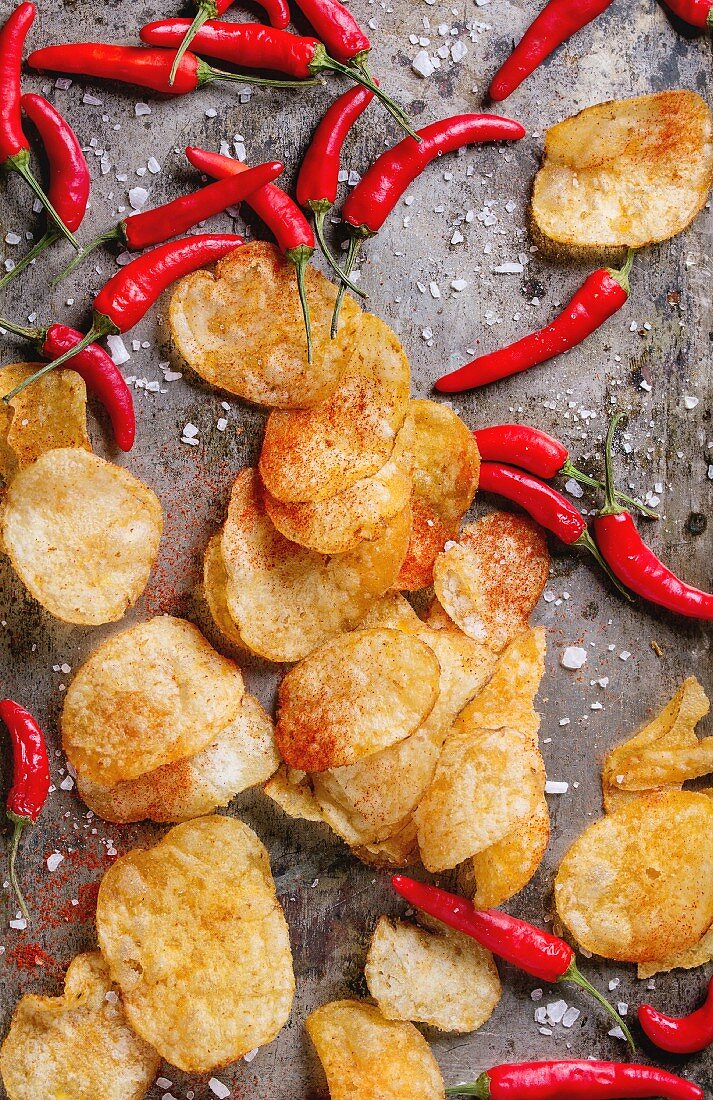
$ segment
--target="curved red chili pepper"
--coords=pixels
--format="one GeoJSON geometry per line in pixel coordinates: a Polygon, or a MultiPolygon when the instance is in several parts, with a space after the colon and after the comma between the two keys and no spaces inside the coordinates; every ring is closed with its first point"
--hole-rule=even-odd
{"type": "Polygon", "coordinates": [[[339,61],[344,63],[361,61],[371,48],[370,40],[353,15],[339,0],[297,0],[297,5],[316,31],[320,39],[325,45],[330,55],[339,61]]]}
{"type": "Polygon", "coordinates": [[[499,350],[478,357],[462,367],[439,378],[435,383],[436,390],[445,393],[456,393],[482,386],[516,374],[555,357],[580,344],[623,306],[628,299],[630,290],[628,279],[634,253],[630,253],[622,270],[599,269],[592,273],[560,314],[545,327],[499,350]]]}
{"type": "Polygon", "coordinates": [[[50,787],[49,763],[44,736],[34,717],[24,708],[12,700],[5,699],[0,702],[0,718],[7,727],[12,745],[13,759],[13,784],[8,794],[6,806],[7,817],[14,827],[10,854],[10,881],[23,915],[29,921],[29,913],[17,880],[15,867],[18,848],[23,830],[36,822],[45,803],[50,787]]]}
{"type": "Polygon", "coordinates": [[[713,29],[713,0],[665,0],[666,6],[680,19],[692,26],[709,30],[713,29]]]}
{"type": "MultiPolygon", "coordinates": [[[[196,14],[185,34],[176,53],[169,78],[169,82],[173,84],[178,67],[183,56],[200,29],[207,21],[216,19],[226,11],[232,4],[234,0],[198,0],[196,14]]],[[[267,13],[272,26],[281,29],[286,28],[290,21],[290,12],[286,0],[262,0],[262,5],[267,13]]]]}
{"type": "Polygon", "coordinates": [[[486,1071],[471,1085],[454,1086],[445,1090],[447,1096],[471,1096],[485,1100],[619,1100],[626,1098],[666,1098],[670,1100],[703,1100],[705,1094],[699,1086],[656,1067],[642,1065],[588,1061],[556,1061],[498,1066],[486,1071]]]}
{"type": "Polygon", "coordinates": [[[679,1055],[686,1055],[703,1051],[713,1044],[713,975],[710,981],[706,1000],[700,1008],[685,1017],[672,1017],[664,1014],[647,1004],[640,1006],[638,1010],[638,1018],[642,1029],[651,1042],[664,1051],[679,1055]]]}

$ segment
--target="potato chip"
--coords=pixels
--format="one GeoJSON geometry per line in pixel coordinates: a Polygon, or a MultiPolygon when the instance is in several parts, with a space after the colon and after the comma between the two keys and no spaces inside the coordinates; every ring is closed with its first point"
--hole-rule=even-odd
{"type": "Polygon", "coordinates": [[[267,851],[252,830],[234,818],[213,815],[175,826],[152,850],[135,850],[117,860],[105,875],[99,891],[96,920],[100,947],[121,993],[126,1015],[134,1029],[169,1062],[187,1072],[206,1072],[235,1061],[253,1049],[273,1041],[289,1017],[295,986],[287,923],[276,895],[267,851]]]}
{"type": "Polygon", "coordinates": [[[312,1012],[305,1025],[325,1072],[331,1100],[443,1100],[445,1093],[440,1069],[425,1039],[412,1023],[386,1020],[376,1007],[361,1001],[344,1000],[329,1003],[312,1012]]]}
{"type": "Polygon", "coordinates": [[[325,644],[286,674],[279,687],[276,739],[281,755],[290,766],[312,772],[352,763],[400,741],[412,734],[430,713],[438,696],[439,663],[432,649],[417,638],[396,630],[370,629],[343,635],[325,644]]]}
{"type": "Polygon", "coordinates": [[[586,248],[639,247],[668,239],[687,227],[705,204],[713,178],[713,125],[706,101],[690,90],[672,90],[621,100],[615,100],[590,107],[547,130],[543,164],[534,181],[532,212],[536,228],[548,239],[559,244],[586,248]]]}
{"type": "Polygon", "coordinates": [[[53,616],[70,624],[96,625],[119,620],[142,593],[156,558],[163,525],[162,508],[156,495],[128,471],[79,448],[63,448],[47,451],[17,474],[9,485],[2,515],[2,542],[18,575],[31,594],[53,616]]]}
{"type": "Polygon", "coordinates": [[[283,764],[265,785],[263,791],[271,799],[289,816],[294,818],[322,823],[323,817],[310,785],[309,778],[305,772],[289,768],[283,764]]]}
{"type": "Polygon", "coordinates": [[[196,627],[185,621],[164,615],[133,626],[101,644],[78,671],[67,691],[61,719],[63,746],[70,761],[85,781],[107,787],[135,778],[164,765],[192,756],[211,745],[239,713],[244,688],[240,669],[213,649],[196,627]]]}
{"type": "Polygon", "coordinates": [[[539,528],[527,518],[509,513],[492,513],[463,528],[458,543],[451,544],[437,559],[434,568],[434,585],[437,598],[448,615],[465,634],[499,652],[527,626],[530,614],[540,598],[549,574],[549,554],[544,536],[539,528]]]}
{"type": "Polygon", "coordinates": [[[98,1100],[141,1100],[152,1085],[160,1064],[159,1055],[130,1028],[117,993],[109,976],[108,969],[98,951],[77,956],[66,971],[64,994],[59,997],[24,995],[14,1011],[9,1032],[0,1049],[0,1071],[8,1100],[98,1100]]]}
{"type": "Polygon", "coordinates": [[[392,586],[406,551],[410,527],[410,511],[406,508],[377,540],[364,542],[348,554],[326,557],[290,542],[278,533],[264,511],[255,470],[243,470],[236,480],[220,545],[228,577],[227,606],[243,640],[252,651],[273,661],[292,662],[302,659],[327,640],[357,625],[377,600],[392,586]]]}
{"type": "Polygon", "coordinates": [[[478,486],[480,459],[474,436],[460,418],[446,405],[427,400],[414,400],[408,405],[415,422],[413,525],[409,549],[397,583],[399,589],[414,591],[433,583],[433,564],[446,542],[457,537],[461,521],[472,502],[478,486]]]}
{"type": "Polygon", "coordinates": [[[545,774],[543,761],[530,736],[514,729],[486,730],[461,725],[453,729],[446,740],[432,781],[415,813],[420,851],[424,865],[433,872],[452,868],[501,840],[519,823],[533,815],[544,790],[545,774]]]}
{"type": "Polygon", "coordinates": [[[376,474],[387,462],[393,451],[397,434],[404,421],[409,403],[410,366],[399,340],[386,323],[368,313],[359,318],[353,341],[353,351],[340,384],[329,399],[315,408],[273,413],[268,418],[259,465],[262,481],[272,496],[284,502],[322,501],[348,488],[361,479],[376,474]]]}
{"type": "Polygon", "coordinates": [[[638,965],[637,972],[638,979],[648,979],[659,973],[666,973],[676,969],[694,969],[704,965],[713,960],[713,924],[706,934],[691,948],[653,963],[642,963],[638,965]]]}
{"type": "Polygon", "coordinates": [[[513,727],[536,738],[540,724],[540,715],[534,710],[534,701],[544,674],[544,663],[546,648],[546,635],[543,628],[526,629],[515,638],[500,656],[493,675],[482,690],[465,709],[459,719],[459,724],[468,725],[472,728],[497,729],[504,727],[513,727]]]}
{"type": "Polygon", "coordinates": [[[560,865],[554,889],[558,915],[581,946],[592,953],[619,961],[644,962],[660,960],[694,946],[713,923],[713,803],[705,797],[686,790],[643,796],[593,824],[575,841],[560,865]]]}
{"type": "Polygon", "coordinates": [[[491,1016],[502,994],[498,973],[491,953],[464,934],[448,930],[430,931],[402,921],[392,921],[383,915],[378,922],[371,941],[365,968],[365,974],[370,993],[387,1019],[424,1023],[446,1032],[467,1033],[479,1029],[491,1016]]]}
{"type": "MultiPolygon", "coordinates": [[[[86,421],[86,385],[75,371],[58,369],[47,374],[0,407],[0,476],[7,482],[20,470],[31,464],[43,453],[51,449],[73,447],[91,450],[86,421]]],[[[6,394],[42,367],[41,363],[7,365],[0,369],[0,394],[6,394]]]]}
{"type": "Polygon", "coordinates": [[[308,364],[303,317],[298,295],[294,265],[282,257],[277,247],[266,242],[255,242],[238,248],[217,264],[215,271],[201,270],[182,278],[174,288],[169,311],[171,334],[176,348],[188,365],[205,381],[255,403],[278,408],[299,408],[323,401],[334,391],[345,369],[353,346],[355,325],[360,309],[347,294],[344,298],[340,331],[335,341],[330,338],[330,323],[337,289],[310,264],[305,271],[307,295],[312,322],[313,362],[308,364]]]}
{"type": "Polygon", "coordinates": [[[424,624],[406,598],[396,591],[386,593],[378,602],[373,605],[360,625],[364,628],[378,628],[383,627],[402,630],[408,633],[418,633],[424,624]]]}
{"type": "Polygon", "coordinates": [[[352,847],[352,853],[363,863],[381,868],[405,868],[420,863],[416,826],[412,816],[396,833],[384,840],[370,844],[352,847]]]}
{"type": "Polygon", "coordinates": [[[203,574],[203,594],[214,622],[223,637],[237,649],[242,650],[246,648],[239,631],[228,610],[227,601],[227,585],[228,577],[222,555],[221,544],[221,531],[210,539],[205,551],[203,574]]]}
{"type": "Polygon", "coordinates": [[[125,823],[148,819],[158,822],[178,822],[208,814],[217,808],[225,806],[242,791],[267,781],[280,764],[275,744],[272,722],[256,698],[245,693],[236,719],[216,739],[214,743],[194,756],[177,760],[160,768],[112,787],[99,786],[78,776],[78,792],[90,809],[107,822],[125,823]]]}
{"type": "Polygon", "coordinates": [[[479,908],[495,908],[507,902],[527,885],[537,870],[547,849],[550,835],[550,818],[546,799],[543,793],[532,816],[518,823],[516,827],[499,841],[472,857],[472,869],[476,885],[474,903],[479,908]]]}

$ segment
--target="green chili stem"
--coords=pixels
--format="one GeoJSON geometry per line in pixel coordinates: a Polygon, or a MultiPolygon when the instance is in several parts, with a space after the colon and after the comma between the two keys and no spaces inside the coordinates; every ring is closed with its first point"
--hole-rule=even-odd
{"type": "MultiPolygon", "coordinates": [[[[344,268],[344,273],[348,278],[351,274],[362,243],[363,238],[353,234],[350,239],[346,262],[344,268]]],[[[333,313],[331,327],[331,338],[335,339],[338,329],[339,321],[339,317],[346,287],[344,282],[342,282],[338,291],[333,313]]]]}
{"type": "Polygon", "coordinates": [[[339,266],[336,260],[328,246],[324,234],[324,229],[327,210],[316,210],[314,213],[315,235],[321,251],[330,266],[338,277],[341,283],[345,285],[354,293],[363,299],[367,297],[366,292],[349,279],[339,266]]]}

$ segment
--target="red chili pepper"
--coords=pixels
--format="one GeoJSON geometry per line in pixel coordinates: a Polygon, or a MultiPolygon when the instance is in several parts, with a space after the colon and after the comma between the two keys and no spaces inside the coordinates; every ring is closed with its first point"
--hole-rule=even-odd
{"type": "Polygon", "coordinates": [[[652,1066],[590,1061],[530,1062],[518,1065],[500,1065],[485,1072],[471,1085],[454,1086],[445,1090],[447,1096],[471,1096],[485,1100],[618,1100],[625,1098],[663,1097],[669,1100],[704,1100],[703,1090],[693,1083],[652,1066]]]}
{"type": "Polygon", "coordinates": [[[713,0],[665,0],[667,7],[680,19],[692,26],[709,30],[713,29],[713,0]]]}
{"type": "Polygon", "coordinates": [[[612,446],[615,429],[623,414],[619,413],[611,419],[606,446],[606,504],[594,520],[594,532],[598,548],[611,570],[622,584],[646,600],[681,615],[704,621],[713,621],[713,594],[689,586],[664,565],[641,539],[631,515],[616,504],[614,493],[612,446]]]}
{"type": "Polygon", "coordinates": [[[14,827],[10,854],[10,881],[24,917],[29,920],[29,913],[17,880],[15,867],[19,844],[23,830],[36,822],[45,803],[50,788],[50,771],[44,735],[32,715],[17,703],[8,699],[0,701],[0,717],[8,729],[12,745],[14,777],[12,786],[8,794],[6,806],[7,817],[14,827]]]}
{"type": "MultiPolygon", "coordinates": [[[[267,226],[274,235],[283,254],[295,267],[299,294],[306,332],[308,361],[312,361],[311,323],[305,283],[305,271],[315,249],[315,239],[311,228],[299,207],[284,191],[274,184],[269,183],[247,196],[246,202],[267,226]]],[[[194,147],[186,147],[186,156],[190,163],[199,170],[213,177],[224,178],[245,173],[249,170],[249,166],[230,157],[194,147]]]]}
{"type": "MultiPolygon", "coordinates": [[[[198,0],[196,14],[184,36],[176,53],[169,78],[169,82],[173,84],[181,59],[200,29],[207,21],[216,19],[225,13],[232,4],[234,0],[198,0]]],[[[290,11],[286,0],[261,0],[262,5],[265,9],[273,27],[284,30],[290,23],[290,11]]]]}
{"type": "Polygon", "coordinates": [[[567,981],[577,985],[596,999],[617,1023],[633,1051],[635,1047],[631,1034],[625,1022],[598,990],[581,974],[577,966],[575,953],[565,941],[526,922],[495,909],[478,910],[466,899],[402,875],[394,875],[391,880],[395,890],[411,904],[451,927],[468,935],[495,954],[539,980],[554,983],[567,981]]]}
{"type": "Polygon", "coordinates": [[[480,356],[455,371],[443,376],[436,381],[435,387],[439,392],[452,393],[473,389],[516,374],[555,357],[580,344],[626,303],[630,292],[629,277],[634,255],[630,252],[622,270],[598,269],[589,276],[562,312],[547,326],[497,351],[480,356]]]}
{"type": "Polygon", "coordinates": [[[352,62],[362,64],[371,48],[370,39],[359,25],[352,13],[338,0],[297,0],[298,6],[313,27],[331,55],[339,61],[346,63],[352,62]]]}
{"type": "Polygon", "coordinates": [[[24,381],[2,398],[6,403],[33,382],[80,353],[98,337],[126,332],[135,326],[166,289],[178,279],[212,262],[217,261],[243,243],[240,237],[233,235],[196,235],[162,245],[138,257],[116,273],[95,296],[91,329],[76,346],[68,348],[65,352],[24,381]]]}
{"type": "Polygon", "coordinates": [[[550,0],[529,27],[512,53],[494,76],[489,89],[489,98],[496,102],[502,101],[515,91],[526,78],[560,45],[581,29],[600,15],[611,5],[612,0],[550,0]]]}
{"type": "Polygon", "coordinates": [[[709,983],[707,999],[701,1007],[686,1017],[679,1018],[665,1015],[648,1004],[640,1006],[638,1010],[638,1018],[642,1029],[651,1042],[664,1051],[679,1055],[686,1055],[701,1052],[713,1044],[713,975],[709,983]]]}
{"type": "MultiPolygon", "coordinates": [[[[66,365],[82,377],[89,391],[93,393],[105,407],[109,415],[117,445],[124,451],[130,451],[135,441],[136,426],[133,396],[123,376],[106,351],[97,344],[91,344],[81,352],[68,360],[66,365]]],[[[0,327],[31,341],[44,358],[52,360],[78,345],[84,337],[80,332],[60,324],[54,324],[45,329],[27,329],[0,317],[0,327]]]]}
{"type": "Polygon", "coordinates": [[[36,14],[35,3],[26,2],[19,5],[0,29],[0,168],[18,173],[26,182],[52,219],[60,232],[77,250],[79,246],[72,233],[35,177],[30,167],[29,143],[23,131],[21,113],[21,72],[22,58],[25,41],[36,14]]]}

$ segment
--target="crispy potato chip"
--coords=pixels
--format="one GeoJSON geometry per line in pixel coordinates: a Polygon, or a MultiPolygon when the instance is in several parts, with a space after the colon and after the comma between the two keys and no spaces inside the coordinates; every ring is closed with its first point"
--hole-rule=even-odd
{"type": "Polygon", "coordinates": [[[276,739],[281,755],[290,766],[312,772],[352,763],[400,741],[412,734],[430,713],[438,696],[439,663],[432,649],[417,638],[397,630],[374,629],[355,631],[332,640],[306,658],[286,674],[279,687],[276,739]]]}
{"type": "Polygon", "coordinates": [[[174,288],[169,311],[171,334],[176,348],[188,365],[205,381],[255,403],[278,408],[299,408],[323,401],[334,391],[345,369],[353,346],[355,323],[361,310],[347,294],[344,299],[339,338],[330,340],[331,317],[337,289],[310,264],[304,271],[313,332],[313,363],[308,363],[303,319],[293,264],[283,258],[275,245],[260,241],[239,247],[216,265],[215,271],[201,270],[182,278],[174,288]]]}
{"type": "Polygon", "coordinates": [[[355,484],[358,480],[376,474],[387,462],[394,448],[397,434],[404,421],[409,403],[410,366],[399,340],[386,323],[369,314],[362,314],[356,327],[351,357],[339,386],[328,400],[315,408],[284,412],[272,412],[268,419],[259,465],[262,481],[272,496],[286,502],[323,501],[355,484]]]}
{"type": "Polygon", "coordinates": [[[574,843],[561,863],[555,884],[555,898],[559,917],[584,949],[617,961],[644,962],[660,960],[690,948],[700,940],[713,921],[713,803],[705,797],[685,790],[643,796],[591,825],[574,843]]]}
{"type": "Polygon", "coordinates": [[[158,552],[163,523],[162,508],[156,495],[128,471],[79,448],[63,448],[47,451],[17,474],[9,485],[2,515],[2,542],[18,575],[31,594],[53,616],[70,624],[96,625],[119,620],[143,592],[158,552]]]}
{"type": "MultiPolygon", "coordinates": [[[[75,371],[58,369],[49,373],[14,397],[9,403],[0,405],[0,476],[7,482],[20,470],[31,464],[43,453],[51,449],[73,447],[91,450],[86,421],[86,385],[75,371]]],[[[6,394],[30,376],[43,365],[40,363],[8,365],[0,368],[0,393],[6,394]]]]}
{"type": "Polygon", "coordinates": [[[263,791],[270,798],[290,817],[322,823],[324,820],[318,804],[313,794],[307,773],[289,768],[283,764],[265,785],[263,791]]]}
{"type": "Polygon", "coordinates": [[[535,179],[531,210],[537,229],[549,240],[565,245],[598,249],[624,246],[633,248],[668,239],[687,227],[704,205],[713,179],[713,126],[707,103],[690,90],[673,90],[595,105],[550,128],[546,134],[543,164],[535,179]]]}
{"type": "Polygon", "coordinates": [[[295,986],[287,924],[276,894],[267,851],[253,831],[237,819],[214,815],[175,826],[152,850],[135,850],[117,860],[105,875],[100,888],[97,909],[97,930],[100,947],[122,995],[125,1012],[133,1028],[169,1062],[187,1072],[206,1072],[239,1059],[250,1050],[273,1041],[289,1017],[295,986]]]}
{"type": "Polygon", "coordinates": [[[352,848],[352,853],[365,864],[382,868],[405,868],[420,863],[416,826],[413,817],[409,819],[398,831],[388,838],[373,844],[361,845],[352,848]]]}
{"type": "Polygon", "coordinates": [[[64,995],[57,997],[25,995],[14,1010],[9,1032],[0,1049],[0,1071],[8,1100],[62,1100],[141,1100],[152,1085],[160,1064],[159,1055],[130,1029],[107,967],[98,951],[77,956],[66,971],[64,995]]]}
{"type": "Polygon", "coordinates": [[[376,1007],[361,1001],[345,1000],[328,1003],[312,1012],[305,1025],[325,1072],[332,1100],[443,1100],[445,1094],[443,1080],[437,1063],[425,1039],[412,1023],[386,1020],[376,1007]]]}
{"type": "Polygon", "coordinates": [[[534,710],[534,701],[544,674],[544,663],[546,648],[546,635],[543,628],[526,629],[515,638],[500,656],[493,675],[483,689],[464,710],[457,723],[473,728],[494,729],[513,727],[536,738],[540,724],[540,715],[534,710]]]}
{"type": "Polygon", "coordinates": [[[360,625],[364,628],[384,628],[398,629],[411,634],[418,633],[424,624],[406,598],[396,591],[386,593],[378,602],[374,604],[360,625]]]}
{"type": "Polygon", "coordinates": [[[713,924],[700,941],[692,947],[680,953],[652,963],[642,963],[638,965],[637,973],[638,979],[647,979],[659,973],[666,973],[676,969],[694,969],[713,960],[713,924]]]}
{"type": "Polygon", "coordinates": [[[236,719],[216,739],[213,744],[194,756],[177,760],[160,768],[112,787],[99,786],[78,776],[78,792],[90,809],[107,822],[125,823],[148,819],[158,822],[178,822],[205,815],[228,804],[236,795],[249,788],[266,782],[279,766],[272,722],[256,698],[245,693],[236,719]]]}
{"type": "Polygon", "coordinates": [[[402,921],[392,921],[383,915],[378,922],[371,941],[364,972],[370,992],[386,1019],[411,1021],[427,1024],[446,1032],[466,1033],[475,1031],[489,1019],[498,1003],[502,992],[498,973],[491,953],[464,934],[448,930],[430,931],[402,921]]]}
{"type": "Polygon", "coordinates": [[[221,544],[222,530],[211,538],[205,550],[203,574],[203,594],[214,622],[223,637],[237,649],[242,650],[246,648],[239,631],[228,610],[227,601],[227,587],[228,577],[222,555],[221,544]]]}
{"type": "Polygon", "coordinates": [[[210,745],[238,715],[244,690],[241,672],[233,662],[215,652],[197,628],[184,620],[163,616],[133,626],[102,643],[78,670],[67,692],[61,719],[63,745],[68,758],[85,781],[107,787],[138,777],[157,768],[196,754],[210,745]]]}
{"type": "Polygon", "coordinates": [[[532,817],[518,823],[516,827],[499,841],[472,857],[472,869],[476,884],[474,903],[479,908],[495,908],[503,904],[518,893],[528,884],[541,863],[548,846],[550,834],[550,820],[546,798],[542,793],[532,817]]]}
{"type": "Polygon", "coordinates": [[[433,583],[433,564],[446,542],[457,537],[462,519],[472,503],[478,485],[480,457],[474,436],[460,418],[446,405],[427,400],[414,400],[408,405],[415,422],[413,525],[409,549],[397,583],[398,588],[411,591],[421,589],[433,583]]]}
{"type": "Polygon", "coordinates": [[[463,528],[458,543],[451,544],[437,559],[434,568],[434,583],[436,595],[442,607],[465,634],[499,652],[527,626],[530,614],[540,598],[548,577],[550,560],[546,542],[541,530],[527,518],[509,513],[492,513],[463,528]]]}
{"type": "Polygon", "coordinates": [[[501,840],[521,822],[532,817],[544,790],[545,774],[543,761],[530,736],[514,729],[486,730],[461,725],[451,731],[445,742],[433,779],[415,813],[420,851],[424,865],[433,872],[452,868],[501,840]]]}
{"type": "Polygon", "coordinates": [[[364,542],[348,554],[326,557],[290,542],[278,533],[264,511],[256,472],[248,468],[236,478],[221,544],[223,559],[228,576],[227,606],[245,644],[254,652],[273,661],[291,662],[300,660],[329,639],[357,625],[377,600],[392,586],[405,555],[410,529],[410,509],[401,512],[378,539],[364,542]]]}

